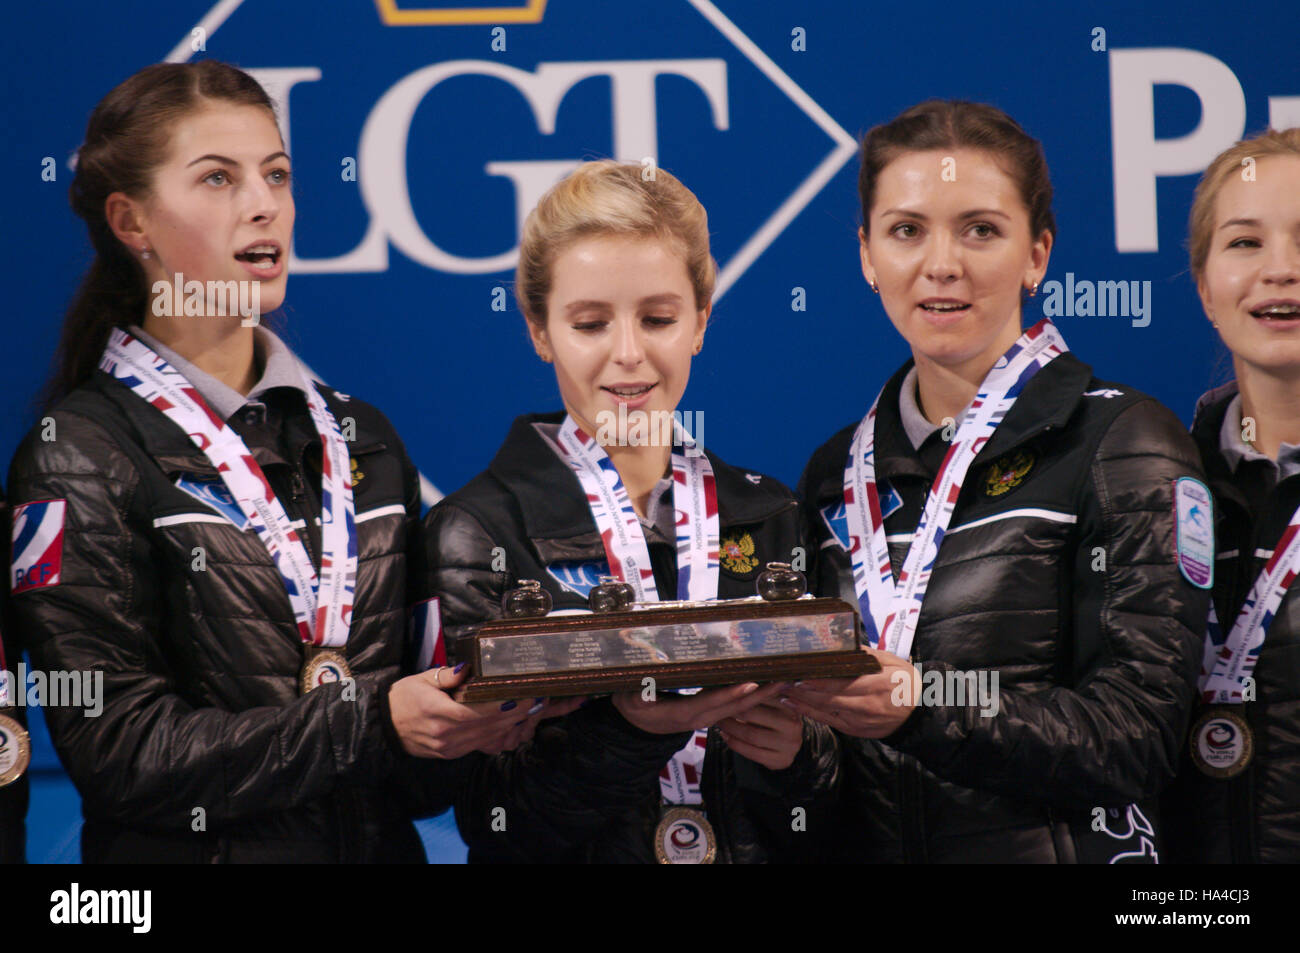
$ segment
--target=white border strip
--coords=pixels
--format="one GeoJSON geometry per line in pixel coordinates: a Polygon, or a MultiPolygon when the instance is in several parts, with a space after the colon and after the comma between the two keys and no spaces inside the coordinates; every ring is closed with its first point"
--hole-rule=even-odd
{"type": "Polygon", "coordinates": [[[1078,520],[1077,515],[1036,508],[1023,508],[1000,513],[981,519],[966,523],[948,530],[946,535],[954,534],[959,532],[1011,518],[1037,518],[1065,524],[1075,524],[1078,520]]]}
{"type": "Polygon", "coordinates": [[[716,303],[738,279],[856,153],[858,142],[845,130],[747,36],[709,0],[687,0],[690,4],[717,29],[772,82],[826,133],[836,145],[810,175],[724,266],[718,276],[713,299],[716,303]]]}
{"type": "Polygon", "coordinates": [[[193,31],[199,29],[204,31],[203,39],[205,45],[231,14],[242,4],[244,0],[220,0],[209,11],[186,35],[167,56],[164,62],[173,63],[181,63],[188,62],[196,51],[192,47],[193,31]]]}
{"type": "Polygon", "coordinates": [[[405,516],[406,512],[405,506],[401,504],[393,504],[385,506],[379,507],[356,514],[354,518],[355,523],[360,523],[384,516],[394,515],[405,516]]]}
{"type": "Polygon", "coordinates": [[[185,513],[153,519],[153,528],[162,528],[168,526],[192,523],[212,523],[229,525],[235,527],[234,523],[226,517],[207,513],[185,513]]]}

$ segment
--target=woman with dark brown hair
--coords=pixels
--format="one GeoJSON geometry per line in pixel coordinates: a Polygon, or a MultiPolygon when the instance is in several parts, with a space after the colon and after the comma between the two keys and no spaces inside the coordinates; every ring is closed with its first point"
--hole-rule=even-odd
{"type": "Polygon", "coordinates": [[[466,707],[448,697],[465,674],[441,669],[401,677],[409,611],[419,592],[419,479],[397,435],[379,410],[310,379],[289,349],[259,321],[284,299],[294,215],[289,163],[268,96],[251,76],[227,64],[208,62],[149,66],[111,90],[91,115],[71,191],[73,209],[86,221],[97,256],[66,316],[49,414],[21,446],[11,467],[13,611],[36,669],[93,673],[103,684],[96,711],[47,707],[50,734],[83,802],[82,856],[86,861],[336,861],[423,860],[411,816],[448,805],[460,777],[454,759],[478,749],[496,752],[529,736],[539,711],[524,715],[515,705],[466,707]]]}
{"type": "Polygon", "coordinates": [[[1046,319],[1024,330],[1021,311],[1046,274],[1055,235],[1048,170],[1039,144],[996,107],[930,100],[867,132],[862,145],[860,254],[863,274],[913,356],[885,385],[864,420],[844,428],[813,455],[802,488],[821,542],[820,591],[858,604],[881,674],[804,684],[787,693],[793,709],[839,730],[843,755],[846,859],[899,862],[1110,862],[1155,860],[1161,839],[1150,803],[1173,774],[1186,721],[1213,558],[1208,499],[1194,448],[1172,412],[1128,386],[1098,380],[1046,319]]]}

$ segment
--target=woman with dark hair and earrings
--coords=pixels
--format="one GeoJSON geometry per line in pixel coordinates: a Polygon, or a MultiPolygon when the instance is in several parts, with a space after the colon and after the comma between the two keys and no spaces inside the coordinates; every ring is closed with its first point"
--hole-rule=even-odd
{"type": "Polygon", "coordinates": [[[1091,862],[1155,860],[1161,848],[1152,802],[1173,775],[1192,699],[1195,667],[1213,560],[1209,497],[1194,448],[1174,414],[1129,386],[1097,380],[1047,319],[1024,329],[1021,306],[1045,275],[1055,235],[1051,185],[1041,146],[1008,116],[987,105],[930,100],[867,132],[862,145],[860,254],[863,273],[913,357],[888,380],[864,418],[840,431],[813,455],[802,490],[821,541],[820,592],[857,603],[882,674],[806,683],[787,693],[794,710],[838,729],[842,750],[845,859],[905,862],[1091,862]]]}
{"type": "Polygon", "coordinates": [[[536,719],[499,706],[463,707],[447,695],[466,675],[440,670],[402,677],[410,608],[422,579],[418,477],[396,433],[377,409],[312,380],[282,341],[259,321],[283,301],[294,216],[289,165],[270,99],[253,77],[227,64],[208,61],[147,67],[111,90],[91,115],[71,190],[73,208],[87,223],[97,256],[67,314],[48,416],[21,445],[11,468],[13,613],[36,668],[92,673],[104,684],[97,718],[71,706],[45,709],[53,742],[83,800],[82,856],[87,862],[332,861],[423,860],[411,815],[446,809],[461,776],[460,756],[514,745],[531,733],[536,719]]]}

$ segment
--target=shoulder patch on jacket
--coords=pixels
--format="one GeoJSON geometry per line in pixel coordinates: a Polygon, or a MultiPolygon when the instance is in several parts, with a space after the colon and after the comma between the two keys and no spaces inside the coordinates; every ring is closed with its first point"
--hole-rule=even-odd
{"type": "Polygon", "coordinates": [[[1179,477],[1174,484],[1175,533],[1178,564],[1182,575],[1195,586],[1202,589],[1211,589],[1213,584],[1213,569],[1215,558],[1213,528],[1213,500],[1207,487],[1200,481],[1190,477],[1179,477]]]}
{"type": "Polygon", "coordinates": [[[61,569],[66,499],[30,502],[16,506],[13,511],[12,525],[11,574],[11,592],[15,594],[39,588],[55,586],[61,581],[61,569]]]}

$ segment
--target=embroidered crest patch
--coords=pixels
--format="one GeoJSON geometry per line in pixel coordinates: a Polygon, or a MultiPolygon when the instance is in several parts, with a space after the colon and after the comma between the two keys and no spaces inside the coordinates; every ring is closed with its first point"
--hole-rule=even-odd
{"type": "Polygon", "coordinates": [[[1000,497],[1021,484],[1036,463],[1036,456],[1033,450],[1024,449],[1000,458],[988,469],[984,482],[984,491],[987,496],[994,498],[1000,497]]]}
{"type": "Polygon", "coordinates": [[[745,575],[750,573],[757,568],[759,561],[755,555],[755,545],[751,535],[747,532],[739,535],[726,536],[722,539],[720,547],[721,567],[734,574],[745,575]]]}

